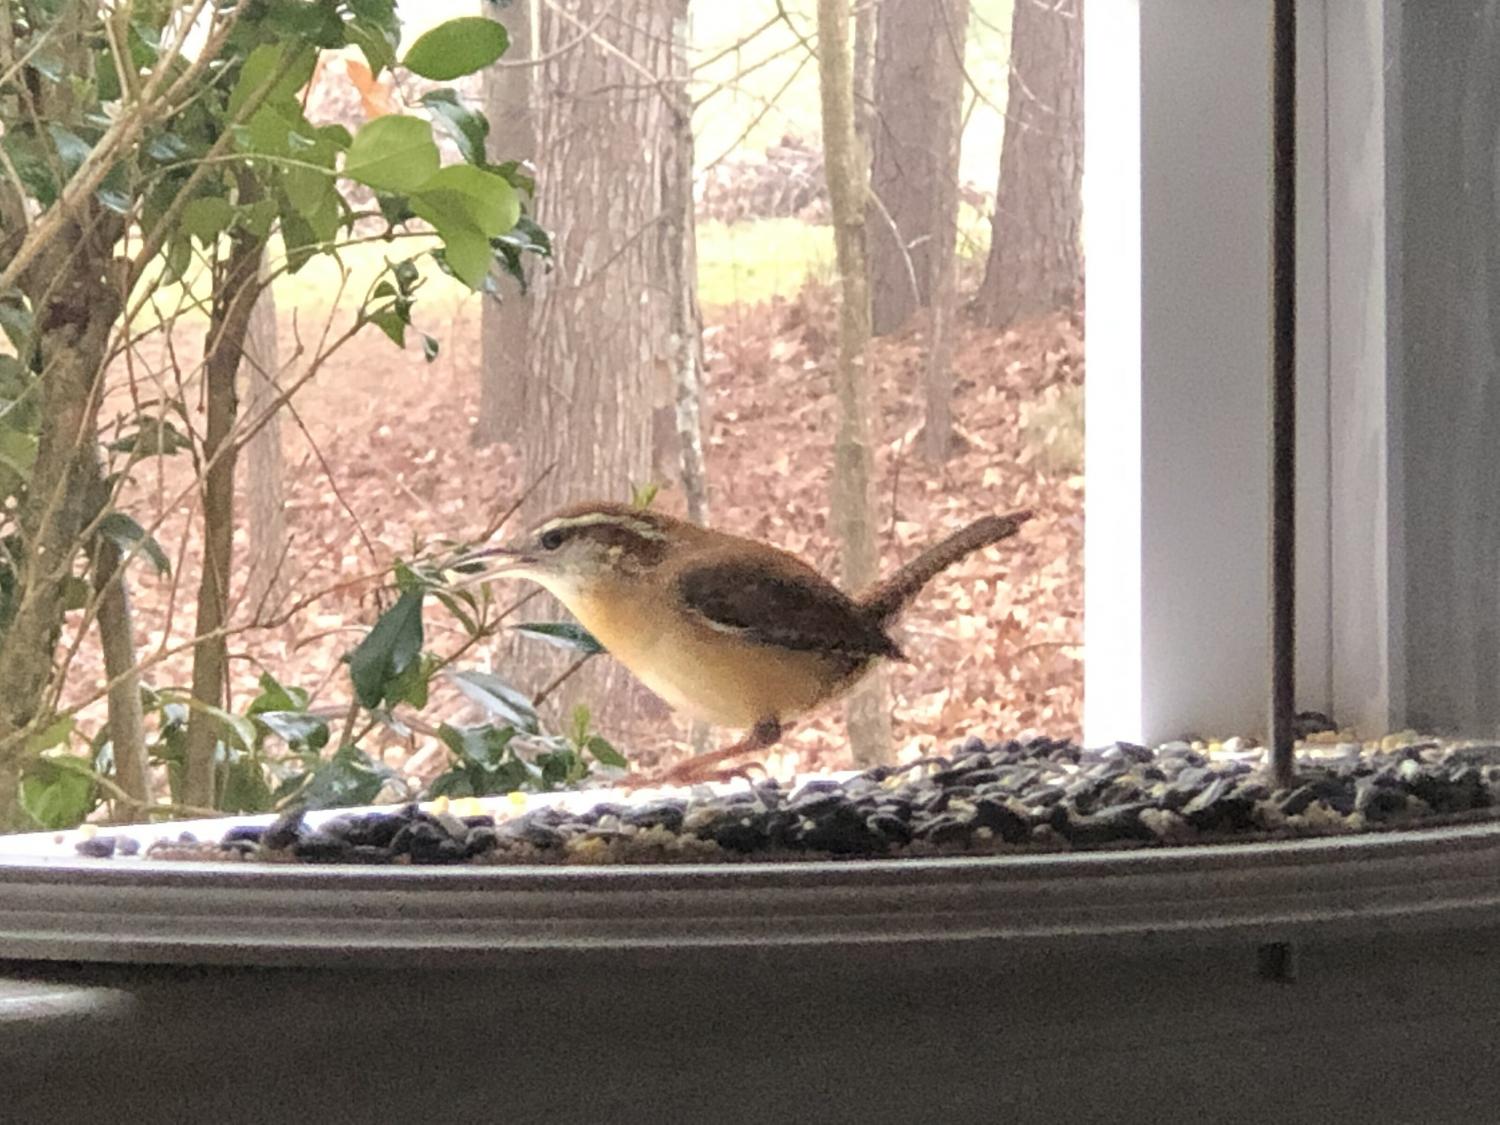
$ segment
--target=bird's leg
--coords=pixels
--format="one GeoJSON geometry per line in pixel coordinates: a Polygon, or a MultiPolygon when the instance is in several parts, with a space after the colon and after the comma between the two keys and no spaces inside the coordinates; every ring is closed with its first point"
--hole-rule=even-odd
{"type": "Polygon", "coordinates": [[[732,759],[741,755],[769,748],[779,741],[782,734],[782,726],[775,718],[761,721],[743,738],[719,750],[692,756],[665,770],[626,782],[630,788],[666,785],[685,785],[708,781],[726,781],[733,777],[742,777],[750,781],[748,770],[756,767],[766,774],[765,767],[756,761],[735,765],[725,765],[732,759]]]}

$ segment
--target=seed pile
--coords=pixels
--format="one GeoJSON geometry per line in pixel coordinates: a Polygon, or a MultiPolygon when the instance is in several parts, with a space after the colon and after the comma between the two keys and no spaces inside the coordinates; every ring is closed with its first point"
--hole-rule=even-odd
{"type": "MultiPolygon", "coordinates": [[[[235,825],[217,842],[159,840],[146,850],[147,858],[230,859],[347,864],[626,863],[945,855],[1126,847],[1317,835],[1481,818],[1500,805],[1500,746],[1417,742],[1385,748],[1352,743],[1303,747],[1296,786],[1275,791],[1266,779],[1263,750],[1234,740],[1211,748],[1173,742],[1156,749],[1121,743],[1090,751],[1064,740],[1040,739],[989,744],[972,737],[947,756],[924,759],[904,767],[876,767],[849,778],[810,780],[792,792],[772,780],[717,795],[666,798],[638,804],[601,802],[583,812],[549,806],[507,820],[412,804],[393,810],[334,816],[314,826],[295,810],[266,826],[235,825]]],[[[76,845],[83,855],[122,855],[127,838],[97,836],[76,845]]]]}

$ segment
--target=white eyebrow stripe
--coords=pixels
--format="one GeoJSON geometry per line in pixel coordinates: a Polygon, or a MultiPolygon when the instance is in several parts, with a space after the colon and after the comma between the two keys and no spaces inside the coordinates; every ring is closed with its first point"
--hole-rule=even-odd
{"type": "Polygon", "coordinates": [[[593,526],[610,525],[620,527],[645,539],[660,540],[667,538],[665,534],[647,521],[616,514],[602,513],[591,513],[572,517],[566,517],[550,521],[536,530],[538,535],[554,530],[570,530],[593,526]]]}

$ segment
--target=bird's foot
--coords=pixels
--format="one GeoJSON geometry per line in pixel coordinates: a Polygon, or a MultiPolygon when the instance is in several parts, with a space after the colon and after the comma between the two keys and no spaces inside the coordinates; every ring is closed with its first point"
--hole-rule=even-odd
{"type": "Polygon", "coordinates": [[[736,763],[727,760],[747,751],[745,747],[737,745],[724,751],[690,757],[667,768],[637,775],[629,775],[620,785],[626,790],[671,786],[689,786],[702,783],[727,783],[736,777],[754,783],[753,771],[758,771],[764,778],[771,775],[763,762],[755,761],[736,763]]]}
{"type": "Polygon", "coordinates": [[[735,777],[754,783],[751,771],[759,771],[766,779],[772,775],[762,761],[733,762],[735,758],[769,748],[780,736],[781,728],[778,723],[768,721],[757,725],[747,737],[719,750],[691,756],[665,769],[628,777],[621,787],[628,790],[661,786],[686,786],[706,782],[726,783],[735,777]]]}

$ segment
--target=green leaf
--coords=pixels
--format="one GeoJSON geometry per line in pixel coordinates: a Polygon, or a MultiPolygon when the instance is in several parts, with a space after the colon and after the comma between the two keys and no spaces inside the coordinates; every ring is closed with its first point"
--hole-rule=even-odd
{"type": "Polygon", "coordinates": [[[574,707],[571,716],[571,733],[570,738],[575,745],[582,746],[586,741],[589,735],[589,728],[592,716],[590,708],[585,704],[580,703],[574,707]]]}
{"type": "Polygon", "coordinates": [[[310,45],[289,39],[284,41],[265,43],[255,48],[242,65],[239,77],[228,99],[227,110],[230,116],[236,116],[249,100],[263,89],[267,89],[266,101],[293,95],[310,79],[317,60],[317,49],[310,45]],[[280,71],[280,78],[272,79],[280,71]]]}
{"type": "Polygon", "coordinates": [[[35,759],[27,764],[20,780],[19,801],[24,811],[44,830],[57,830],[77,826],[94,810],[99,800],[96,782],[83,762],[65,755],[46,755],[35,759]]]}
{"type": "Polygon", "coordinates": [[[154,65],[158,58],[160,50],[160,34],[157,29],[138,20],[132,20],[129,24],[127,34],[127,43],[131,61],[138,70],[145,70],[154,65]]]}
{"type": "Polygon", "coordinates": [[[534,705],[528,697],[494,675],[475,670],[450,672],[450,677],[462,693],[492,713],[528,731],[536,731],[540,725],[534,705]]]}
{"type": "Polygon", "coordinates": [[[369,314],[368,320],[379,328],[399,347],[404,347],[405,341],[405,331],[408,321],[394,311],[385,310],[369,314]]]}
{"type": "MultiPolygon", "coordinates": [[[[0,397],[12,401],[25,395],[32,382],[32,376],[27,367],[14,356],[0,354],[0,397]]],[[[14,425],[14,420],[9,418],[10,424],[14,425]]]]}
{"type": "Polygon", "coordinates": [[[660,486],[657,482],[648,482],[641,485],[632,485],[631,506],[638,509],[649,508],[659,494],[660,486]]]}
{"type": "Polygon", "coordinates": [[[433,337],[423,333],[422,340],[423,354],[426,362],[431,363],[439,356],[439,342],[433,337]]]}
{"type": "Polygon", "coordinates": [[[190,709],[199,711],[217,720],[226,736],[238,744],[237,748],[246,751],[253,751],[256,741],[256,734],[254,725],[249,719],[229,712],[222,708],[194,698],[188,698],[184,700],[190,709]]]}
{"type": "Polygon", "coordinates": [[[318,141],[318,153],[320,160],[327,158],[327,166],[332,167],[332,156],[335,151],[346,151],[352,142],[352,135],[344,125],[335,122],[314,127],[313,131],[318,141]]]}
{"type": "Polygon", "coordinates": [[[590,632],[580,625],[566,622],[530,623],[513,626],[518,631],[537,636],[559,647],[591,655],[603,654],[607,650],[590,632]]]}
{"type": "Polygon", "coordinates": [[[273,156],[286,157],[292,155],[292,136],[302,118],[299,105],[293,98],[265,102],[251,117],[236,136],[242,151],[273,156]]]}
{"type": "Polygon", "coordinates": [[[443,237],[442,260],[452,274],[472,289],[479,290],[483,285],[492,259],[487,239],[470,229],[451,227],[439,232],[443,237]]]}
{"type": "Polygon", "coordinates": [[[126,433],[106,446],[109,450],[147,456],[171,455],[191,447],[191,441],[167,418],[140,417],[138,429],[126,433]]]}
{"type": "Polygon", "coordinates": [[[269,234],[271,227],[277,216],[277,201],[271,198],[263,198],[250,206],[239,208],[240,220],[245,230],[257,239],[264,240],[269,234]]]}
{"type": "Polygon", "coordinates": [[[546,789],[553,789],[581,778],[587,774],[587,766],[577,754],[570,750],[559,750],[538,754],[535,763],[541,770],[541,788],[546,789]]]}
{"type": "Polygon", "coordinates": [[[26,744],[28,752],[36,754],[62,747],[66,747],[75,729],[75,720],[70,716],[61,716],[28,739],[26,744]]]}
{"type": "Polygon", "coordinates": [[[516,281],[522,296],[528,292],[529,282],[525,259],[529,256],[546,260],[551,258],[550,237],[531,219],[522,214],[512,230],[491,240],[503,270],[516,281]]]}
{"type": "Polygon", "coordinates": [[[165,265],[161,283],[168,284],[184,280],[192,262],[192,246],[190,238],[184,235],[171,239],[165,255],[165,265]]]}
{"type": "Polygon", "coordinates": [[[509,45],[508,33],[500,23],[482,16],[468,16],[449,20],[429,30],[414,42],[402,61],[403,65],[414,73],[434,81],[448,81],[476,72],[502,57],[509,45]]]}
{"type": "Polygon", "coordinates": [[[13,490],[16,484],[23,484],[29,481],[38,449],[38,439],[35,435],[0,426],[0,471],[0,495],[13,490]],[[10,477],[13,481],[6,481],[4,477],[10,477]]]}
{"type": "Polygon", "coordinates": [[[515,187],[530,196],[535,194],[535,179],[526,162],[517,160],[509,160],[495,166],[493,170],[502,176],[515,187]]]}
{"type": "Polygon", "coordinates": [[[299,799],[310,809],[372,804],[386,783],[395,777],[394,772],[351,744],[340,747],[331,758],[318,764],[299,794],[299,799]]]}
{"type": "Polygon", "coordinates": [[[439,726],[439,737],[458,758],[488,770],[498,769],[509,753],[509,744],[517,732],[513,727],[497,727],[491,724],[477,727],[457,728],[445,723],[439,726]]]}
{"type": "Polygon", "coordinates": [[[0,300],[0,327],[19,355],[24,355],[29,351],[33,320],[30,310],[17,296],[0,300]]]}
{"type": "Polygon", "coordinates": [[[338,49],[344,45],[344,28],[335,4],[326,2],[309,3],[304,0],[271,0],[265,15],[266,22],[280,37],[308,42],[322,49],[338,49]]]}
{"type": "Polygon", "coordinates": [[[442,169],[409,198],[410,207],[420,217],[432,224],[444,241],[444,257],[453,274],[474,289],[480,289],[493,257],[490,239],[511,229],[520,214],[519,199],[514,189],[501,177],[469,165],[453,165],[442,169]]]}
{"type": "Polygon", "coordinates": [[[94,193],[94,199],[107,209],[119,215],[128,215],[132,208],[132,198],[128,186],[124,165],[116,164],[110,168],[100,186],[94,193]]]}
{"type": "Polygon", "coordinates": [[[263,710],[254,714],[255,721],[286,743],[293,750],[307,749],[316,752],[324,748],[330,740],[330,730],[326,720],[299,710],[263,710]]]}
{"type": "Polygon", "coordinates": [[[50,82],[56,83],[61,81],[65,72],[64,62],[55,52],[43,52],[31,57],[30,65],[40,74],[50,82]]]}
{"type": "Polygon", "coordinates": [[[261,693],[250,705],[246,712],[252,717],[264,712],[279,711],[300,711],[306,708],[309,698],[308,692],[301,688],[283,686],[270,672],[264,672],[259,678],[261,693]]]}
{"type": "Polygon", "coordinates": [[[467,634],[472,637],[478,632],[478,623],[468,610],[475,608],[472,597],[465,592],[451,594],[445,591],[434,591],[435,595],[443,606],[458,619],[467,634]],[[460,599],[468,605],[461,604],[460,599]]]}
{"type": "Polygon", "coordinates": [[[325,173],[315,168],[303,167],[293,167],[286,169],[281,181],[288,200],[299,211],[306,215],[329,207],[328,194],[337,190],[331,172],[325,173]]]}
{"type": "Polygon", "coordinates": [[[376,199],[381,215],[390,227],[397,227],[415,217],[411,210],[406,196],[402,195],[380,192],[376,192],[376,199]]]}
{"type": "Polygon", "coordinates": [[[154,161],[165,164],[181,160],[189,153],[189,147],[182,137],[171,131],[153,136],[146,144],[145,151],[147,156],[154,161]]]}
{"type": "Polygon", "coordinates": [[[256,813],[270,810],[273,806],[273,796],[260,761],[250,755],[240,755],[224,767],[222,790],[217,807],[227,813],[256,813]]]}
{"type": "Polygon", "coordinates": [[[180,704],[164,704],[160,709],[162,715],[158,736],[147,748],[152,761],[166,766],[170,796],[173,801],[179,801],[185,776],[186,752],[186,709],[180,704]]]}
{"type": "Polygon", "coordinates": [[[47,129],[57,153],[65,181],[71,178],[89,154],[90,145],[74,133],[55,123],[49,123],[47,129]]]}
{"type": "Polygon", "coordinates": [[[200,196],[191,200],[183,207],[179,221],[181,229],[189,236],[195,238],[206,248],[213,246],[219,235],[233,224],[235,217],[235,208],[227,199],[217,196],[200,196]]]}
{"type": "Polygon", "coordinates": [[[476,787],[470,776],[471,770],[465,767],[455,767],[436,777],[425,790],[429,799],[441,796],[453,798],[461,798],[481,795],[482,789],[476,787]]]}
{"type": "Polygon", "coordinates": [[[65,610],[72,611],[84,608],[88,603],[92,590],[90,583],[84,578],[70,574],[63,579],[62,586],[63,605],[65,610]]]}
{"type": "Polygon", "coordinates": [[[137,521],[123,512],[115,511],[106,515],[99,524],[99,533],[114,541],[127,556],[139,543],[139,552],[147,557],[155,566],[159,574],[165,575],[170,574],[170,562],[161,546],[152,536],[148,535],[137,521]]]}
{"type": "Polygon", "coordinates": [[[520,201],[515,189],[499,175],[468,165],[451,165],[438,171],[409,199],[413,210],[445,235],[449,228],[459,227],[471,230],[487,239],[503,234],[512,229],[520,216],[520,201]]]}
{"type": "Polygon", "coordinates": [[[47,158],[34,136],[17,130],[7,132],[0,139],[0,147],[10,159],[24,188],[44,207],[51,206],[57,199],[58,186],[47,158]]]}
{"type": "Polygon", "coordinates": [[[392,706],[404,702],[419,710],[425,708],[428,703],[430,678],[437,665],[436,658],[424,654],[420,659],[413,661],[398,675],[390,681],[387,691],[387,698],[392,706]]]}
{"type": "Polygon", "coordinates": [[[108,50],[99,50],[94,54],[95,95],[100,102],[112,102],[122,97],[118,74],[114,67],[113,56],[108,50]]]}
{"type": "Polygon", "coordinates": [[[349,7],[352,17],[345,25],[345,34],[348,42],[360,48],[365,55],[373,75],[378,76],[382,69],[394,65],[399,37],[400,24],[396,14],[394,0],[349,0],[349,7]]]}
{"type": "Polygon", "coordinates": [[[600,736],[594,735],[587,739],[585,747],[592,756],[603,765],[625,769],[628,765],[626,758],[606,740],[600,736]]]}
{"type": "Polygon", "coordinates": [[[377,78],[381,72],[395,63],[397,39],[358,21],[351,21],[346,27],[346,35],[350,43],[360,48],[365,57],[372,75],[377,78]]]}
{"type": "Polygon", "coordinates": [[[397,193],[415,191],[431,180],[438,171],[439,153],[427,122],[415,117],[399,115],[387,115],[366,123],[354,136],[345,158],[343,174],[372,188],[397,193]]]}
{"type": "Polygon", "coordinates": [[[457,91],[450,89],[436,89],[423,95],[421,102],[432,114],[433,118],[455,142],[465,160],[471,164],[482,166],[486,164],[486,140],[489,130],[489,123],[483,114],[466,106],[457,91]]]}
{"type": "Polygon", "coordinates": [[[316,242],[327,242],[334,238],[341,223],[343,203],[332,175],[324,175],[311,169],[296,169],[282,178],[283,217],[289,212],[308,225],[316,242]]]}
{"type": "Polygon", "coordinates": [[[395,605],[380,618],[370,632],[348,658],[351,677],[359,702],[366,708],[376,708],[384,701],[395,702],[398,697],[391,695],[394,683],[419,656],[423,640],[422,613],[423,592],[409,591],[401,594],[395,605]]]}

